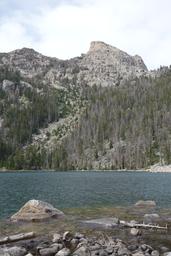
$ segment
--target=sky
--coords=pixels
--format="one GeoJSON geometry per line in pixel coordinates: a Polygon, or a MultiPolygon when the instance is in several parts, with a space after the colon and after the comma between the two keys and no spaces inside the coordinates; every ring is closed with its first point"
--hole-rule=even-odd
{"type": "Polygon", "coordinates": [[[30,0],[26,1],[22,0],[0,0],[0,52],[6,52],[25,47],[33,48],[45,55],[65,59],[72,58],[88,51],[91,41],[103,41],[127,52],[132,55],[137,54],[141,56],[149,69],[154,69],[164,65],[171,65],[171,50],[169,50],[171,46],[171,0],[30,0]]]}

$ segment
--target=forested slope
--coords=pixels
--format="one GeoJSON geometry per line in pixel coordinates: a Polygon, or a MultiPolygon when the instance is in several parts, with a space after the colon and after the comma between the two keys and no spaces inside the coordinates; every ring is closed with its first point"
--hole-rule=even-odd
{"type": "Polygon", "coordinates": [[[65,141],[66,157],[67,168],[104,169],[137,169],[144,168],[159,162],[163,164],[167,164],[171,163],[171,70],[159,78],[154,79],[146,78],[139,79],[133,84],[126,83],[125,86],[117,88],[105,88],[93,87],[89,92],[89,98],[91,103],[84,114],[81,119],[79,128],[74,131],[72,135],[65,141]]]}
{"type": "MultiPolygon", "coordinates": [[[[63,118],[64,119],[70,115],[74,116],[83,105],[83,101],[81,101],[79,88],[69,86],[66,88],[62,88],[58,89],[50,87],[48,85],[41,83],[40,78],[29,79],[30,84],[26,78],[24,81],[19,72],[7,67],[1,67],[0,70],[0,166],[12,169],[31,168],[41,168],[41,155],[39,155],[37,159],[34,147],[30,146],[33,141],[33,134],[40,134],[40,128],[47,128],[49,124],[56,122],[63,118]]],[[[47,130],[46,134],[42,135],[48,139],[49,135],[47,130]]],[[[36,143],[39,149],[39,142],[36,143]]]]}
{"type": "Polygon", "coordinates": [[[162,68],[150,73],[139,56],[131,56],[113,47],[100,42],[93,42],[87,54],[70,60],[64,61],[44,56],[31,49],[23,49],[0,55],[0,167],[11,169],[53,169],[60,170],[83,169],[142,169],[159,162],[165,164],[171,164],[171,68],[162,68]]]}

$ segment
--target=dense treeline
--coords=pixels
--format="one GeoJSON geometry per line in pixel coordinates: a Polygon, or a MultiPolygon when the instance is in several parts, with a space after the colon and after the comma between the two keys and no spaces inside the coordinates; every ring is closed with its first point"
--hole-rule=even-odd
{"type": "Polygon", "coordinates": [[[53,161],[53,168],[62,169],[60,168],[73,169],[89,169],[93,168],[106,169],[137,169],[149,166],[158,162],[165,164],[171,163],[171,75],[171,71],[159,78],[154,80],[149,78],[142,78],[132,83],[127,82],[125,86],[121,88],[103,88],[95,87],[89,89],[88,96],[91,102],[85,113],[81,118],[80,125],[65,142],[63,146],[62,155],[58,148],[54,152],[52,157],[53,161]]]}
{"type": "MultiPolygon", "coordinates": [[[[1,67],[0,70],[0,167],[5,167],[17,169],[23,168],[24,164],[24,158],[23,156],[24,148],[32,142],[32,134],[39,132],[39,128],[43,128],[47,127],[49,123],[57,121],[61,118],[63,118],[70,114],[73,110],[71,106],[71,99],[73,100],[78,97],[78,91],[74,88],[67,88],[67,90],[57,90],[57,89],[48,87],[48,85],[41,84],[40,78],[35,78],[29,81],[31,84],[22,81],[22,77],[18,71],[13,70],[8,67],[1,67]]],[[[26,155],[28,159],[27,169],[28,168],[36,167],[38,165],[30,165],[29,158],[32,154],[35,158],[35,154],[34,150],[28,151],[26,155]]]]}
{"type": "Polygon", "coordinates": [[[0,146],[0,165],[15,169],[42,168],[62,170],[73,169],[138,169],[149,166],[158,162],[165,164],[171,163],[171,70],[169,70],[158,78],[150,78],[144,77],[128,82],[123,87],[101,87],[97,86],[89,87],[85,85],[82,88],[81,93],[75,88],[64,90],[49,89],[48,86],[41,85],[40,80],[30,81],[33,87],[27,90],[21,91],[21,82],[15,80],[17,93],[12,98],[0,87],[0,115],[3,120],[3,125],[1,129],[0,146]],[[32,140],[32,134],[38,132],[39,128],[44,127],[60,118],[66,117],[70,114],[74,115],[73,108],[73,104],[79,97],[83,100],[87,100],[88,104],[81,116],[73,131],[61,141],[57,142],[50,149],[46,146],[37,144],[31,144],[32,140]]]}

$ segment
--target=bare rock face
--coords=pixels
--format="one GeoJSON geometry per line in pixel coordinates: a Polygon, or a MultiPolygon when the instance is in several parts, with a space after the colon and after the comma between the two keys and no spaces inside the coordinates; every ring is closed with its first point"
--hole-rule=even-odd
{"type": "Polygon", "coordinates": [[[15,214],[11,217],[11,220],[18,221],[39,221],[50,218],[56,218],[64,216],[64,213],[61,211],[55,208],[50,204],[42,201],[36,200],[30,200],[15,214]]]}
{"type": "Polygon", "coordinates": [[[133,56],[128,55],[126,52],[122,51],[115,47],[109,45],[103,42],[98,41],[94,41],[90,43],[90,48],[87,54],[83,58],[80,63],[81,69],[81,77],[87,81],[90,86],[94,84],[104,86],[117,86],[124,82],[125,80],[140,76],[147,73],[148,71],[141,57],[137,55],[133,56]]]}

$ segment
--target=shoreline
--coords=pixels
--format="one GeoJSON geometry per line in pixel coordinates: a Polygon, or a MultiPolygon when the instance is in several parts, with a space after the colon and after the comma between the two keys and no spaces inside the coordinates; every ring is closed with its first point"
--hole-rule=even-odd
{"type": "Polygon", "coordinates": [[[108,211],[105,207],[103,211],[96,210],[96,212],[90,210],[79,212],[68,211],[64,212],[45,202],[36,200],[29,200],[20,210],[11,216],[6,224],[1,226],[0,245],[0,255],[12,255],[13,250],[18,250],[16,255],[21,256],[26,255],[33,256],[40,255],[45,256],[49,255],[56,256],[75,256],[116,255],[120,256],[124,255],[143,256],[165,256],[163,253],[171,250],[171,246],[168,242],[168,239],[171,235],[170,224],[171,226],[170,213],[161,212],[156,206],[156,202],[148,200],[146,201],[137,201],[130,209],[126,208],[112,208],[108,211]],[[55,216],[48,211],[44,213],[44,209],[53,209],[54,213],[60,214],[55,216]],[[19,254],[22,249],[24,253],[19,254]],[[61,254],[64,252],[69,252],[66,254],[61,254]],[[35,208],[38,211],[35,213],[35,208]],[[87,250],[82,251],[83,248],[87,250]],[[118,250],[121,252],[117,254],[118,250]]]}
{"type": "Polygon", "coordinates": [[[8,173],[14,172],[12,173],[36,172],[34,173],[43,172],[78,172],[115,172],[132,173],[167,173],[171,173],[171,165],[168,165],[164,166],[153,166],[149,168],[145,169],[135,170],[119,169],[115,170],[102,169],[98,170],[93,169],[91,170],[82,170],[84,169],[79,170],[75,169],[76,170],[63,170],[45,169],[30,169],[24,170],[26,169],[18,170],[13,170],[4,168],[0,168],[0,173],[8,173]]]}
{"type": "MultiPolygon", "coordinates": [[[[113,251],[122,250],[126,251],[130,255],[136,255],[146,256],[150,248],[150,255],[154,251],[159,256],[166,252],[170,252],[171,248],[167,241],[166,233],[170,235],[169,229],[163,232],[162,230],[158,229],[157,220],[154,214],[152,214],[155,221],[153,225],[157,229],[150,229],[147,224],[147,229],[142,223],[141,216],[136,214],[136,218],[132,216],[127,216],[127,221],[123,220],[122,215],[115,217],[117,215],[107,216],[105,215],[97,217],[93,216],[90,218],[78,218],[76,220],[70,219],[66,215],[64,219],[52,219],[52,221],[42,221],[29,224],[31,222],[14,223],[18,231],[11,230],[10,232],[6,230],[5,235],[1,236],[0,255],[6,255],[2,253],[10,253],[14,248],[20,252],[21,248],[25,250],[25,255],[29,253],[34,256],[38,253],[41,255],[55,255],[60,256],[64,254],[57,254],[55,253],[66,251],[66,248],[70,249],[69,254],[65,254],[68,256],[70,255],[79,256],[88,256],[90,255],[88,251],[91,251],[92,255],[101,255],[100,252],[106,252],[110,248],[109,253],[103,255],[117,255],[115,254],[111,254],[111,248],[113,251]],[[67,220],[68,225],[60,226],[61,221],[66,222],[67,220]],[[46,231],[41,232],[39,227],[44,230],[44,226],[46,231]],[[94,247],[95,243],[101,246],[99,247],[94,247]],[[40,248],[39,253],[36,249],[40,248]],[[83,251],[84,247],[88,249],[83,251]],[[136,226],[140,223],[140,227],[136,226]],[[153,240],[154,235],[156,241],[153,240]],[[93,254],[96,250],[97,254],[93,254]],[[58,228],[55,227],[58,223],[58,228]],[[81,251],[78,249],[82,248],[81,251]],[[65,247],[65,242],[67,243],[65,247]],[[52,251],[56,248],[54,252],[52,251]],[[73,249],[74,244],[74,251],[73,249]]],[[[159,227],[163,228],[168,227],[163,225],[167,222],[162,222],[159,227]]],[[[148,213],[148,211],[144,211],[144,213],[148,213]]]]}

